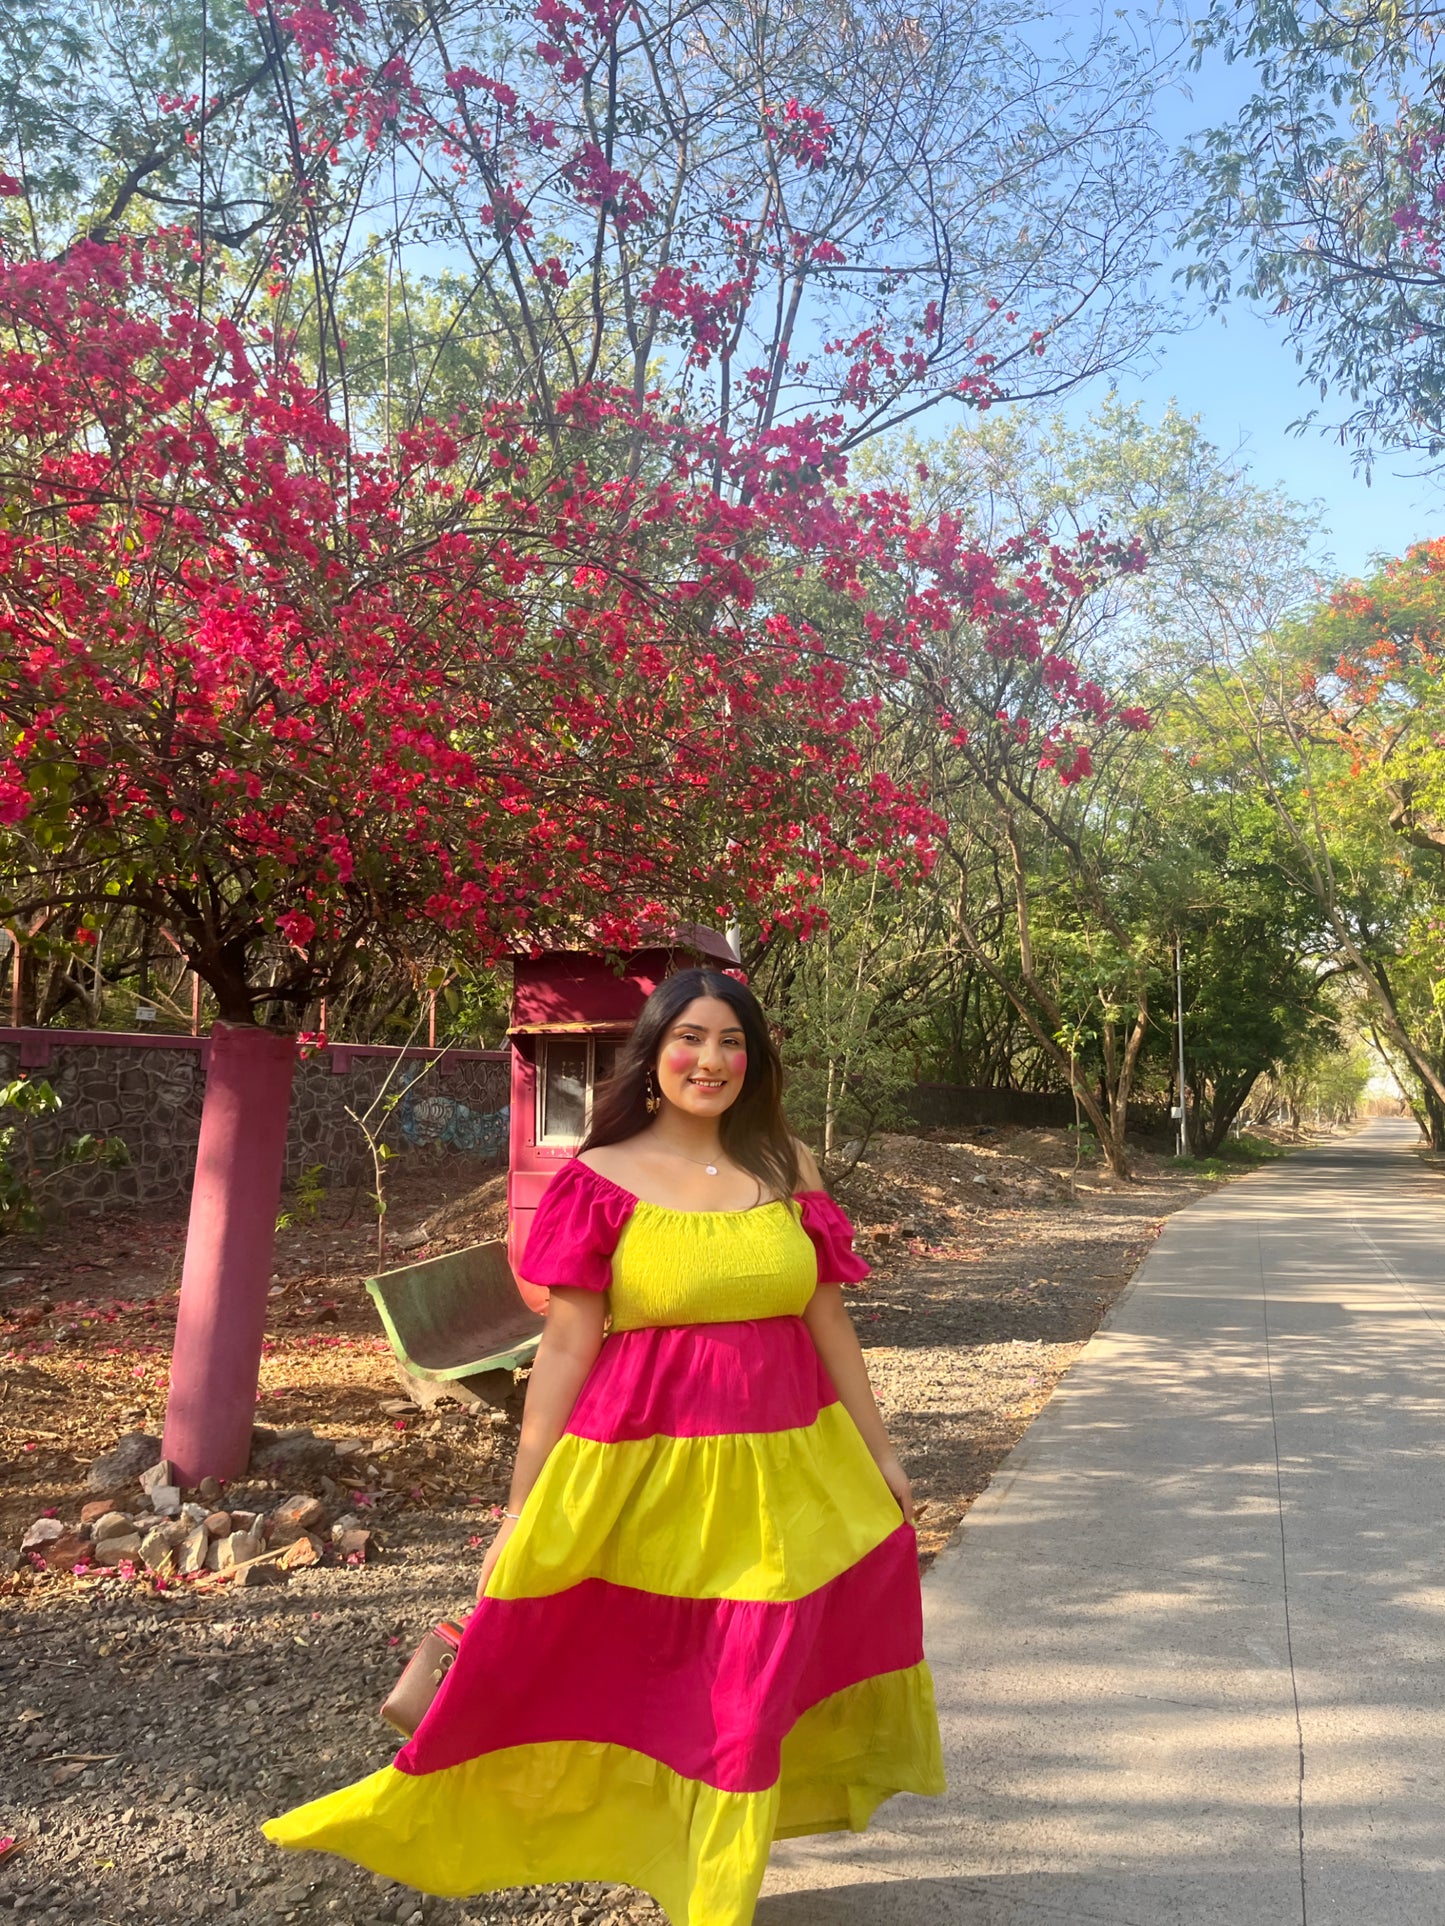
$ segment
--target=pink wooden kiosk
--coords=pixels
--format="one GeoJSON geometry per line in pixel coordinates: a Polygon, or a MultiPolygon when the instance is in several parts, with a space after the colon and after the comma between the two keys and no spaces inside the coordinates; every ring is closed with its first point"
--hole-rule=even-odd
{"type": "MultiPolygon", "coordinates": [[[[620,1042],[628,1035],[647,996],[670,972],[704,963],[735,970],[739,963],[725,935],[700,925],[680,925],[668,937],[627,957],[620,975],[601,956],[583,951],[557,950],[514,962],[509,1189],[509,1255],[515,1275],[538,1203],[557,1168],[574,1156],[589,1124],[594,1087],[609,1074],[620,1042]]],[[[518,1288],[533,1310],[543,1309],[548,1292],[518,1278],[518,1288]]]]}

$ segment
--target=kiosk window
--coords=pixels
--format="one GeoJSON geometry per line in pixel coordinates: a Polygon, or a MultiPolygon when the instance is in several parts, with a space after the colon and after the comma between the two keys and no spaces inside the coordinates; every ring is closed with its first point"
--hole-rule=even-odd
{"type": "Polygon", "coordinates": [[[539,1108],[537,1138],[538,1144],[564,1144],[579,1142],[585,1133],[589,1099],[590,1039],[548,1039],[543,1046],[541,1072],[538,1080],[539,1108]]]}
{"type": "Polygon", "coordinates": [[[584,1137],[591,1118],[592,1098],[595,1085],[612,1074],[621,1040],[616,1038],[550,1037],[540,1042],[537,1087],[536,1143],[551,1146],[576,1144],[584,1137]]]}

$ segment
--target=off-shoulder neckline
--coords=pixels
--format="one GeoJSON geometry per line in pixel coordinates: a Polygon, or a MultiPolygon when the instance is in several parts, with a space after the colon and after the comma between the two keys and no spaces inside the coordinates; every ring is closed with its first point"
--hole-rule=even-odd
{"type": "MultiPolygon", "coordinates": [[[[790,1199],[778,1198],[740,1208],[708,1210],[695,1210],[659,1204],[640,1197],[593,1167],[582,1162],[579,1156],[571,1160],[574,1166],[586,1172],[588,1176],[622,1196],[635,1206],[674,1216],[699,1217],[713,1217],[751,1214],[789,1203],[790,1199]]],[[[801,1191],[794,1194],[798,1198],[809,1196],[827,1196],[824,1191],[801,1191]]]]}

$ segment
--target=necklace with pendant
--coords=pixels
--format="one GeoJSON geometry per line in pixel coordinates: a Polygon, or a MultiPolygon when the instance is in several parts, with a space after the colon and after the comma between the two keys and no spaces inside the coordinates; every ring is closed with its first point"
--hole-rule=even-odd
{"type": "Polygon", "coordinates": [[[704,1163],[668,1146],[657,1146],[664,1150],[666,1154],[670,1154],[703,1169],[707,1175],[714,1176],[719,1175],[719,1168],[715,1163],[709,1162],[704,1163]]]}

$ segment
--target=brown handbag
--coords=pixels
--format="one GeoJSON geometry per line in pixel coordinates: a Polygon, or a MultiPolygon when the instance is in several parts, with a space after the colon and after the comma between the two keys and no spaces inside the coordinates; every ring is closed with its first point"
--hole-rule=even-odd
{"type": "Polygon", "coordinates": [[[432,1704],[444,1677],[454,1661],[463,1635],[464,1624],[457,1620],[443,1619],[424,1638],[380,1709],[382,1717],[410,1739],[432,1704]]]}

